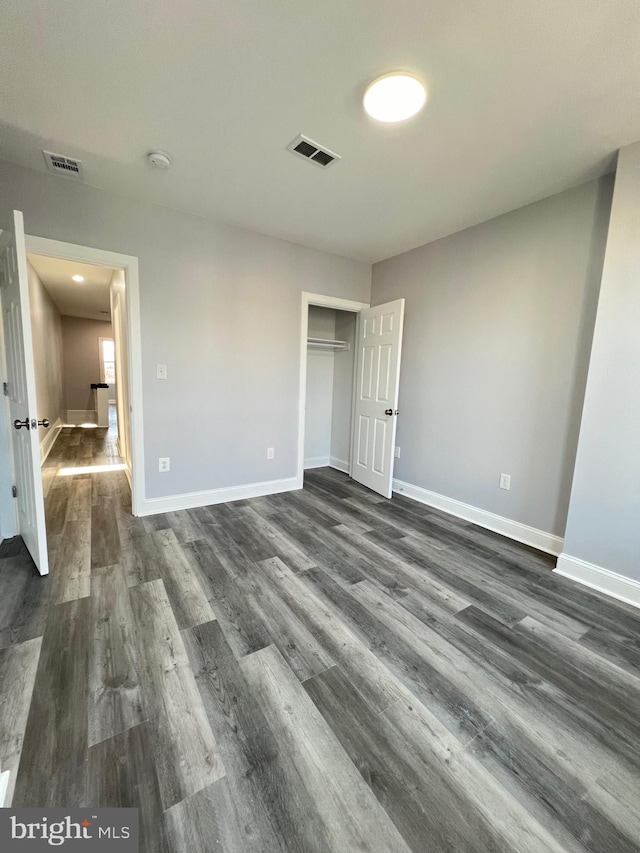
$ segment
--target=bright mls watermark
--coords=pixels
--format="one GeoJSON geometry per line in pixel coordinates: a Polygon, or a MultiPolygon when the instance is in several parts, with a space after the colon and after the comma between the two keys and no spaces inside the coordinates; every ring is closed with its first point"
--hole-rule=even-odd
{"type": "Polygon", "coordinates": [[[5,808],[0,810],[0,852],[5,853],[40,853],[56,849],[71,853],[91,853],[95,850],[99,853],[138,853],[138,809],[130,808],[82,809],[77,808],[69,809],[5,808]]]}

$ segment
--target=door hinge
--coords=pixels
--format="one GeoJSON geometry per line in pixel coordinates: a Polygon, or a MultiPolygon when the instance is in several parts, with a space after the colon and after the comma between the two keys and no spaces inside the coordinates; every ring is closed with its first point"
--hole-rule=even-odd
{"type": "Polygon", "coordinates": [[[8,384],[7,382],[3,382],[3,392],[4,396],[8,396],[9,394],[9,389],[8,384]]]}
{"type": "Polygon", "coordinates": [[[17,494],[18,494],[17,490],[17,486],[13,485],[12,488],[12,494],[13,498],[17,498],[17,494]]]}

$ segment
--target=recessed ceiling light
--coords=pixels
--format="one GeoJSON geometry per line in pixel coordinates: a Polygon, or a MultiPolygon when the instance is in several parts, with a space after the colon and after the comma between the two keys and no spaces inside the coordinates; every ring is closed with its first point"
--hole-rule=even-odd
{"type": "Polygon", "coordinates": [[[426,90],[422,83],[416,78],[408,74],[400,72],[393,72],[384,75],[373,81],[366,89],[363,100],[365,110],[373,118],[379,121],[391,123],[407,119],[419,112],[426,100],[426,90]]]}
{"type": "Polygon", "coordinates": [[[80,283],[84,282],[84,276],[80,275],[73,275],[72,278],[73,281],[80,283]]]}

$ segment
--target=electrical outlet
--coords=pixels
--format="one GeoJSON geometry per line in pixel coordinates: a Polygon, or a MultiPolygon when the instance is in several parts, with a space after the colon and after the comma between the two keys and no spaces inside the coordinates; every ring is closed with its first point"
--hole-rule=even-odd
{"type": "Polygon", "coordinates": [[[163,364],[156,364],[156,379],[167,380],[167,366],[163,364]]]}
{"type": "Polygon", "coordinates": [[[269,447],[271,448],[267,448],[267,460],[272,460],[274,459],[275,451],[273,447],[269,447]]]}
{"type": "Polygon", "coordinates": [[[501,473],[499,482],[499,486],[501,489],[508,490],[510,489],[510,482],[511,478],[509,474],[501,473]]]}
{"type": "Polygon", "coordinates": [[[401,449],[399,446],[395,446],[394,453],[394,457],[398,459],[401,457],[401,449]]]}
{"type": "Polygon", "coordinates": [[[158,468],[159,472],[170,472],[170,457],[160,457],[158,460],[158,468]]]}

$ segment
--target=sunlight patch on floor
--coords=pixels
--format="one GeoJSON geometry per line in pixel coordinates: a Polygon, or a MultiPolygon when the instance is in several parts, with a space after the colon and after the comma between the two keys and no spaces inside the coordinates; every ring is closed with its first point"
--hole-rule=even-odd
{"type": "Polygon", "coordinates": [[[122,463],[117,463],[115,464],[91,465],[86,466],[70,467],[61,468],[57,473],[57,476],[72,476],[82,474],[89,474],[108,473],[125,470],[126,469],[126,465],[122,463]]]}

